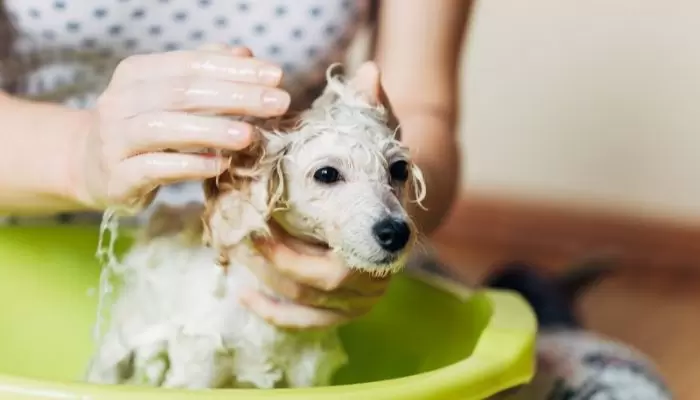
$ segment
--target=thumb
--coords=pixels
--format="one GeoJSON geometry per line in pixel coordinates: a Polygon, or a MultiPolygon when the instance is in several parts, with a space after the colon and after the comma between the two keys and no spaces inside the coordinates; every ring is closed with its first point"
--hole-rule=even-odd
{"type": "Polygon", "coordinates": [[[359,67],[350,81],[349,85],[362,94],[373,105],[377,106],[381,105],[387,110],[389,121],[389,126],[394,129],[398,127],[398,121],[394,112],[391,104],[384,88],[381,82],[381,74],[378,65],[372,61],[367,61],[359,67]]]}
{"type": "Polygon", "coordinates": [[[371,104],[376,105],[380,104],[381,86],[380,72],[378,66],[372,61],[367,61],[360,66],[348,83],[351,87],[361,93],[371,104]]]}

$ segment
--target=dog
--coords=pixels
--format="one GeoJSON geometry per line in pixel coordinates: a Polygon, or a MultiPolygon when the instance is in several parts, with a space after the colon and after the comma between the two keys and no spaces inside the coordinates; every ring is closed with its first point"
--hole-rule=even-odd
{"type": "Polygon", "coordinates": [[[232,387],[270,388],[328,386],[335,372],[348,361],[335,328],[303,331],[286,330],[271,325],[239,304],[238,296],[246,288],[258,289],[274,296],[251,271],[252,266],[268,263],[252,246],[253,238],[270,235],[273,223],[295,238],[331,249],[351,268],[378,276],[388,276],[402,270],[419,234],[405,207],[409,200],[420,202],[426,192],[419,168],[412,163],[408,149],[403,146],[389,109],[382,101],[378,68],[369,61],[349,80],[333,74],[335,66],[328,69],[326,89],[307,111],[280,121],[259,121],[261,139],[246,151],[229,154],[231,167],[222,175],[204,182],[205,204],[170,208],[164,206],[155,212],[135,245],[112,270],[117,279],[115,300],[108,310],[108,326],[88,367],[87,380],[94,383],[129,384],[196,389],[232,387]]]}

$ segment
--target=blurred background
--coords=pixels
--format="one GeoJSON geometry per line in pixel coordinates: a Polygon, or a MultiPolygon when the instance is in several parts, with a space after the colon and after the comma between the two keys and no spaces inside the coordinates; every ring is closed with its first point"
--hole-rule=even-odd
{"type": "Polygon", "coordinates": [[[461,141],[469,158],[463,177],[471,190],[490,191],[537,199],[562,201],[599,207],[629,214],[650,214],[700,221],[700,109],[700,3],[692,0],[655,1],[651,0],[530,0],[491,0],[476,2],[469,35],[462,88],[464,95],[464,119],[461,141]]]}
{"type": "Polygon", "coordinates": [[[618,271],[585,296],[581,304],[588,327],[639,347],[656,361],[678,399],[700,399],[700,391],[694,381],[700,366],[700,346],[695,345],[700,329],[700,186],[700,3],[696,0],[528,0],[488,0],[475,2],[468,37],[462,77],[463,106],[460,136],[466,160],[462,174],[464,189],[451,217],[436,239],[435,245],[441,258],[458,278],[476,285],[494,264],[511,259],[527,260],[549,270],[562,269],[581,258],[601,255],[615,259],[618,271]]]}

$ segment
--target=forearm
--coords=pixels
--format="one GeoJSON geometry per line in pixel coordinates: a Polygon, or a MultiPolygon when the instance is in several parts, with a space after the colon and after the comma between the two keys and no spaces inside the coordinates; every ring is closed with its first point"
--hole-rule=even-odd
{"type": "Polygon", "coordinates": [[[438,228],[451,208],[457,194],[460,180],[461,164],[461,154],[456,132],[458,107],[457,92],[452,90],[444,90],[442,95],[431,101],[426,98],[406,96],[395,77],[387,76],[385,80],[388,99],[403,99],[403,101],[392,102],[392,109],[400,124],[401,140],[410,150],[414,163],[419,167],[423,176],[425,189],[425,198],[419,203],[412,203],[409,210],[423,235],[429,235],[438,228]]]}
{"type": "Polygon", "coordinates": [[[423,174],[426,188],[426,197],[421,204],[412,203],[410,210],[423,235],[429,235],[437,229],[448,213],[457,195],[460,181],[461,161],[460,147],[456,139],[454,122],[443,114],[424,110],[411,114],[406,114],[400,119],[402,128],[403,142],[412,150],[412,158],[423,174]]]}
{"type": "Polygon", "coordinates": [[[12,213],[17,214],[42,213],[77,210],[82,208],[74,195],[75,145],[80,142],[79,136],[84,134],[87,119],[85,111],[73,110],[56,105],[31,102],[0,94],[0,174],[0,214],[12,213]]]}
{"type": "Polygon", "coordinates": [[[458,90],[460,55],[471,2],[467,0],[442,0],[438,2],[423,0],[402,1],[398,0],[384,0],[379,15],[379,25],[375,58],[379,64],[382,74],[382,83],[401,126],[402,140],[412,151],[414,160],[424,174],[427,191],[424,205],[427,211],[418,207],[412,210],[422,232],[428,236],[438,227],[451,207],[459,186],[460,155],[456,131],[456,122],[459,109],[459,94],[458,90]]]}

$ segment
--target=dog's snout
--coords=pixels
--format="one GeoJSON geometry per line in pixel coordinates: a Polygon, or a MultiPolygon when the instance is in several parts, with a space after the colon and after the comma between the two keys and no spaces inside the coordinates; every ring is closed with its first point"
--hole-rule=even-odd
{"type": "Polygon", "coordinates": [[[407,244],[411,236],[411,229],[406,221],[393,218],[387,218],[380,221],[373,226],[373,233],[376,240],[383,249],[390,252],[396,252],[402,250],[407,244]]]}

